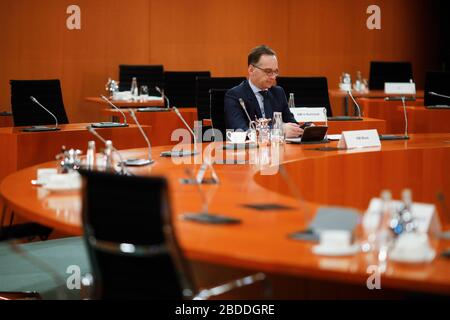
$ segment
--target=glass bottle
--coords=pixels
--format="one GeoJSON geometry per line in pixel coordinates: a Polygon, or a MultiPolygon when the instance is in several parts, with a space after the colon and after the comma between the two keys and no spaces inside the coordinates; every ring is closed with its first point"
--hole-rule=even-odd
{"type": "Polygon", "coordinates": [[[93,170],[95,167],[96,162],[95,153],[96,155],[95,146],[95,141],[89,141],[88,143],[88,147],[86,155],[86,166],[88,170],[93,170]]]}
{"type": "Polygon", "coordinates": [[[413,217],[412,208],[413,201],[412,200],[412,193],[410,189],[404,189],[402,192],[402,203],[403,201],[402,207],[399,212],[401,224],[402,224],[402,231],[407,232],[412,232],[416,231],[417,227],[413,217]]]}
{"type": "Polygon", "coordinates": [[[283,124],[282,113],[280,112],[274,112],[273,115],[273,124],[271,136],[271,142],[278,143],[283,143],[284,141],[284,135],[283,124]]]}
{"type": "Polygon", "coordinates": [[[391,220],[392,214],[392,193],[388,190],[383,190],[381,194],[381,201],[379,222],[377,232],[375,248],[377,250],[379,263],[384,263],[387,261],[389,248],[391,246],[392,238],[392,234],[390,228],[389,228],[391,220]]]}
{"type": "Polygon", "coordinates": [[[361,72],[359,71],[357,71],[356,75],[356,79],[354,85],[354,90],[358,92],[362,91],[362,79],[361,72]]]}
{"type": "Polygon", "coordinates": [[[290,93],[289,96],[288,107],[291,108],[295,108],[295,106],[294,93],[290,93]]]}
{"type": "Polygon", "coordinates": [[[113,171],[114,167],[113,166],[113,147],[112,142],[111,140],[107,140],[105,144],[104,154],[105,156],[105,170],[108,171],[113,171]]]}
{"type": "Polygon", "coordinates": [[[138,89],[137,78],[133,76],[131,86],[130,92],[131,90],[131,95],[133,99],[133,100],[137,100],[139,93],[138,89]]]}

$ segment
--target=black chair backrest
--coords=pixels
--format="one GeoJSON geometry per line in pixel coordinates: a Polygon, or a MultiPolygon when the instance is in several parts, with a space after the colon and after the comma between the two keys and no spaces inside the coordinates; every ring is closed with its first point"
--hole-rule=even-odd
{"type": "Polygon", "coordinates": [[[119,65],[119,91],[129,91],[131,87],[132,78],[136,76],[137,80],[138,88],[143,85],[147,85],[149,90],[149,94],[153,96],[161,96],[155,88],[157,85],[161,90],[164,88],[164,84],[163,65],[119,65]]]}
{"type": "Polygon", "coordinates": [[[243,77],[212,77],[208,78],[202,77],[197,77],[196,86],[196,103],[198,120],[201,121],[204,119],[211,119],[210,108],[210,89],[230,89],[235,86],[239,85],[239,84],[246,79],[243,77]]]}
{"type": "Polygon", "coordinates": [[[83,187],[82,202],[84,235],[86,242],[94,276],[94,290],[96,298],[109,299],[177,299],[182,298],[184,288],[192,283],[176,240],[171,220],[171,214],[167,181],[162,177],[121,176],[110,173],[86,171],[80,170],[83,177],[83,187]],[[135,253],[118,252],[114,250],[114,245],[122,244],[122,249],[127,249],[131,252],[135,248],[135,253]]]}
{"type": "Polygon", "coordinates": [[[31,100],[30,96],[34,97],[46,108],[55,115],[59,124],[68,124],[68,118],[64,106],[60,82],[58,79],[53,79],[49,80],[10,80],[11,92],[11,105],[14,123],[15,126],[25,126],[46,125],[55,124],[54,118],[42,108],[31,100]]]}
{"type": "Polygon", "coordinates": [[[412,62],[393,62],[375,61],[371,61],[370,64],[369,87],[372,90],[384,90],[384,82],[409,82],[413,77],[412,62]]]}
{"type": "Polygon", "coordinates": [[[295,103],[296,107],[325,107],[327,111],[327,116],[332,117],[333,115],[329,97],[328,86],[326,77],[277,77],[277,84],[284,89],[287,99],[289,99],[289,94],[294,92],[295,103]]]}
{"type": "Polygon", "coordinates": [[[225,94],[228,89],[210,89],[211,107],[211,111],[210,111],[213,129],[219,130],[222,135],[221,139],[215,135],[215,141],[226,141],[226,126],[224,106],[224,100],[225,94]]]}
{"type": "Polygon", "coordinates": [[[425,79],[425,90],[424,103],[426,106],[443,105],[450,105],[450,100],[444,97],[440,97],[428,94],[432,92],[443,95],[450,96],[450,72],[436,71],[430,71],[426,72],[425,79]]]}
{"type": "Polygon", "coordinates": [[[171,105],[179,108],[188,107],[195,107],[196,77],[210,78],[210,71],[164,71],[164,83],[165,95],[170,99],[171,105]]]}

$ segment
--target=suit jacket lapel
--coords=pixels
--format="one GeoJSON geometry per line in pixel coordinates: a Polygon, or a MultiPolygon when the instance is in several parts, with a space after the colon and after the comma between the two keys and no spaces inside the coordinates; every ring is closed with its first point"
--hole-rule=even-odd
{"type": "MultiPolygon", "coordinates": [[[[247,101],[249,101],[249,106],[246,106],[250,109],[248,111],[251,117],[251,114],[256,114],[258,118],[262,118],[262,114],[257,100],[255,95],[252,90],[248,82],[248,80],[246,80],[244,84],[244,86],[247,96],[247,101]]],[[[256,119],[251,119],[254,120],[256,119]]]]}

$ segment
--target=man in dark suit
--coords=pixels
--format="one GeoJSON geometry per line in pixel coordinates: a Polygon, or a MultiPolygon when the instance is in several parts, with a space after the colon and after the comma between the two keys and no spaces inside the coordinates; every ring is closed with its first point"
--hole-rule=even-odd
{"type": "Polygon", "coordinates": [[[276,86],[276,78],[279,72],[277,58],[275,52],[267,46],[261,45],[251,50],[248,56],[248,80],[246,80],[239,85],[227,91],[224,101],[226,128],[235,130],[240,129],[245,131],[249,129],[249,120],[238,99],[243,100],[247,111],[251,119],[255,121],[255,117],[273,119],[273,112],[282,112],[285,134],[288,138],[301,136],[303,131],[298,124],[289,109],[285,93],[282,87],[276,86]]]}

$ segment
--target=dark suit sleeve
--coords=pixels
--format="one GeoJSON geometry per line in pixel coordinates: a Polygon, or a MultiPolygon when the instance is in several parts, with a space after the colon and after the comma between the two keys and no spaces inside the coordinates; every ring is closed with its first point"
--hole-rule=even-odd
{"type": "Polygon", "coordinates": [[[286,97],[284,90],[282,87],[278,87],[280,89],[278,92],[279,97],[277,98],[281,101],[282,105],[282,112],[283,122],[287,123],[289,122],[293,123],[297,123],[294,116],[290,111],[286,97]]]}
{"type": "Polygon", "coordinates": [[[240,129],[245,131],[248,130],[248,120],[243,110],[239,103],[239,98],[233,90],[229,90],[225,95],[224,102],[224,108],[226,124],[226,128],[235,130],[240,129]]]}

